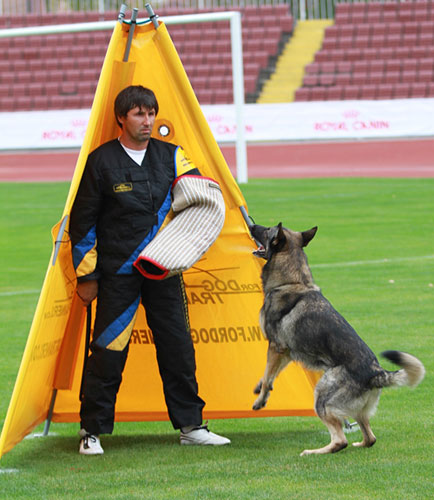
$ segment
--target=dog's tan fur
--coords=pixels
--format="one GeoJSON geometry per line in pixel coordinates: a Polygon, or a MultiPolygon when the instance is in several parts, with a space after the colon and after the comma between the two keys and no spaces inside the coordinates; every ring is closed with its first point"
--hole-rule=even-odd
{"type": "Polygon", "coordinates": [[[330,443],[322,448],[304,450],[301,455],[333,453],[345,448],[348,443],[343,430],[343,420],[350,417],[358,422],[363,437],[362,441],[352,444],[358,447],[370,447],[377,441],[368,422],[376,410],[382,387],[406,385],[415,386],[423,379],[425,371],[422,363],[412,355],[397,351],[387,351],[382,355],[403,368],[393,373],[383,369],[373,353],[344,318],[340,315],[324,297],[314,282],[303,248],[309,243],[316,233],[316,228],[301,233],[286,229],[279,225],[271,228],[255,225],[251,227],[252,236],[264,247],[255,254],[267,260],[262,273],[264,303],[260,313],[260,325],[269,342],[265,373],[254,390],[258,395],[252,409],[258,410],[265,406],[276,377],[292,360],[299,361],[307,368],[324,372],[315,389],[315,410],[328,429],[331,437],[330,443]]]}

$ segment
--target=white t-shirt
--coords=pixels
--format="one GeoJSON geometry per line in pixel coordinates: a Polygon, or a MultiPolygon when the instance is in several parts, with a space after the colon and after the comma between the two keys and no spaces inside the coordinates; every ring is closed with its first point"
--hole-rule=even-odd
{"type": "Polygon", "coordinates": [[[123,143],[119,140],[120,143],[123,148],[130,157],[139,165],[141,165],[144,157],[146,153],[146,148],[142,150],[135,150],[128,148],[122,144],[123,143]]]}

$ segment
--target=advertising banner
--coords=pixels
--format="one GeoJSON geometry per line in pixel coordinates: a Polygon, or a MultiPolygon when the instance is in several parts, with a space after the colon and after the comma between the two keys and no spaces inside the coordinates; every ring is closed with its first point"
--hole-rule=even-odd
{"type": "MultiPolygon", "coordinates": [[[[244,108],[245,133],[246,141],[251,142],[319,140],[376,139],[407,137],[434,137],[434,124],[432,117],[434,110],[434,99],[399,99],[379,101],[345,101],[301,102],[270,104],[246,104],[244,108]]],[[[90,109],[0,113],[0,125],[2,132],[0,139],[0,150],[66,148],[80,148],[86,132],[90,109]]],[[[235,142],[236,138],[236,119],[234,105],[202,105],[201,108],[216,141],[221,144],[235,142]]]]}

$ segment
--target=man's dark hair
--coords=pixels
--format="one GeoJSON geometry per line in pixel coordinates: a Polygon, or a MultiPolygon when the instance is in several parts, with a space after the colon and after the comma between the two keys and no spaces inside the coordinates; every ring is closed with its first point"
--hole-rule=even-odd
{"type": "Polygon", "coordinates": [[[149,110],[154,109],[156,114],[158,114],[159,106],[155,95],[153,91],[140,85],[126,87],[120,92],[115,99],[114,110],[117,123],[122,128],[121,124],[119,121],[118,117],[125,117],[130,110],[136,107],[145,108],[149,110]]]}

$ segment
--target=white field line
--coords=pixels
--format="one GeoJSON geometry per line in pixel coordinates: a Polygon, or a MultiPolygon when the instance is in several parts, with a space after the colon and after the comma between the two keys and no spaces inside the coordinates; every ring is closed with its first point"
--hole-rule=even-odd
{"type": "Polygon", "coordinates": [[[39,294],[42,291],[39,289],[37,290],[21,290],[5,292],[0,292],[0,297],[16,296],[21,295],[39,294]]]}
{"type": "MultiPolygon", "coordinates": [[[[427,255],[425,256],[420,256],[384,259],[373,260],[359,261],[355,261],[332,263],[314,264],[309,267],[316,268],[324,268],[347,267],[355,266],[374,265],[394,263],[430,260],[434,260],[434,255],[427,255]]],[[[40,293],[41,290],[23,290],[19,291],[0,292],[0,297],[17,296],[21,295],[36,294],[40,293]]]]}
{"type": "Polygon", "coordinates": [[[324,268],[345,267],[356,266],[373,265],[394,263],[407,262],[430,260],[434,259],[434,255],[428,255],[424,256],[420,256],[396,258],[388,258],[375,260],[355,261],[332,263],[317,264],[313,264],[309,267],[316,268],[324,268]]]}

